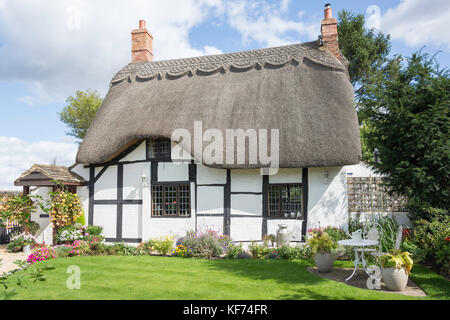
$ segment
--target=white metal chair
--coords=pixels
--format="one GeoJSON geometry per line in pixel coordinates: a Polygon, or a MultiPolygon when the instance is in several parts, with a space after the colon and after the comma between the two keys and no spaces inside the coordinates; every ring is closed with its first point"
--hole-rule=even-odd
{"type": "MultiPolygon", "coordinates": [[[[381,250],[381,242],[379,241],[380,237],[378,230],[374,227],[372,227],[368,232],[366,238],[370,240],[374,240],[378,242],[377,249],[371,248],[358,249],[367,253],[375,257],[379,257],[386,254],[386,253],[381,250]]],[[[399,250],[401,245],[403,229],[403,226],[400,225],[397,232],[394,247],[395,250],[399,250]]]]}

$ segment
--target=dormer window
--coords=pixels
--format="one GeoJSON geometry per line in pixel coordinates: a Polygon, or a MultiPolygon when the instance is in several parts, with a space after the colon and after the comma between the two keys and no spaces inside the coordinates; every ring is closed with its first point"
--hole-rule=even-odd
{"type": "Polygon", "coordinates": [[[170,139],[162,138],[157,138],[155,139],[147,139],[147,155],[149,159],[170,159],[171,157],[171,141],[170,139]]]}

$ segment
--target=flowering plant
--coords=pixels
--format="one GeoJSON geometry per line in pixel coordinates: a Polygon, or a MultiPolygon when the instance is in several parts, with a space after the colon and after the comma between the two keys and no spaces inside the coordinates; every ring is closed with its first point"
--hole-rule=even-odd
{"type": "Polygon", "coordinates": [[[76,240],[82,240],[84,236],[82,230],[73,228],[74,227],[64,227],[58,231],[56,239],[58,243],[63,243],[72,242],[76,240]]]}
{"type": "Polygon", "coordinates": [[[28,263],[33,264],[37,262],[51,259],[56,258],[56,254],[54,248],[48,246],[44,243],[41,245],[39,245],[34,248],[33,253],[28,256],[27,261],[28,263]]]}
{"type": "Polygon", "coordinates": [[[37,210],[37,204],[45,211],[46,209],[41,201],[42,197],[35,195],[27,195],[11,196],[5,195],[0,198],[0,225],[2,224],[8,229],[12,228],[16,222],[18,225],[27,225],[31,214],[37,210]],[[33,198],[36,202],[36,204],[34,203],[33,198]]]}
{"type": "Polygon", "coordinates": [[[337,248],[337,244],[329,235],[329,234],[321,230],[320,228],[319,230],[313,230],[309,232],[309,237],[307,240],[307,242],[310,248],[312,253],[315,254],[318,252],[323,253],[328,252],[326,253],[331,253],[332,251],[333,250],[337,248]]]}
{"type": "Polygon", "coordinates": [[[184,257],[187,251],[186,247],[184,245],[180,244],[179,244],[173,252],[173,253],[175,256],[184,257]]]}
{"type": "Polygon", "coordinates": [[[18,252],[22,250],[24,246],[29,245],[34,245],[37,241],[35,237],[30,234],[25,233],[21,233],[14,236],[10,239],[10,243],[7,246],[8,253],[9,252],[18,252]]]}
{"type": "Polygon", "coordinates": [[[73,194],[61,188],[61,190],[54,192],[50,193],[51,199],[51,203],[50,214],[53,227],[61,227],[71,225],[81,216],[83,215],[83,212],[80,199],[77,194],[73,194]]]}
{"type": "Polygon", "coordinates": [[[404,269],[407,274],[409,274],[411,269],[413,265],[413,261],[410,256],[410,252],[403,252],[399,250],[394,250],[390,252],[392,253],[388,253],[380,257],[379,258],[380,263],[383,268],[388,268],[390,267],[398,269],[404,269]]]}

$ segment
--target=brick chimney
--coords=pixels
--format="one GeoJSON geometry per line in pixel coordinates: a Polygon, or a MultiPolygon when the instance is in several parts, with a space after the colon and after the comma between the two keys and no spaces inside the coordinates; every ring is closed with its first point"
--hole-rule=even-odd
{"type": "Polygon", "coordinates": [[[327,49],[337,58],[341,61],[343,60],[339,48],[338,37],[337,20],[332,17],[332,9],[329,3],[325,5],[324,16],[321,25],[321,32],[323,47],[327,49]]]}
{"type": "Polygon", "coordinates": [[[139,29],[136,29],[131,32],[132,38],[132,62],[145,62],[153,60],[153,38],[146,28],[146,22],[143,20],[139,20],[139,29]]]}

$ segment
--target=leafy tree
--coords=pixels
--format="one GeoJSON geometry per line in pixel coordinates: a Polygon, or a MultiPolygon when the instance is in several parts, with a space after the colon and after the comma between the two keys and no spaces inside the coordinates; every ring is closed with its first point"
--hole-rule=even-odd
{"type": "MultiPolygon", "coordinates": [[[[387,61],[387,57],[390,51],[390,36],[380,32],[376,33],[374,29],[369,29],[365,27],[365,18],[363,14],[359,14],[355,15],[349,11],[343,10],[338,13],[338,23],[339,45],[341,51],[350,63],[348,68],[351,83],[355,88],[355,97],[358,103],[359,98],[364,94],[365,82],[387,61]]],[[[360,123],[365,119],[360,117],[360,123]]]]}
{"type": "Polygon", "coordinates": [[[370,128],[365,134],[366,142],[370,149],[379,148],[379,163],[369,162],[378,172],[387,175],[387,181],[393,191],[408,196],[412,202],[418,202],[439,208],[448,208],[450,196],[449,180],[450,172],[450,141],[449,137],[450,117],[450,81],[448,69],[441,69],[434,58],[420,52],[414,54],[406,60],[399,56],[389,60],[371,80],[365,85],[366,89],[365,95],[361,99],[360,105],[367,116],[366,122],[370,128]]]}
{"type": "Polygon", "coordinates": [[[70,130],[67,134],[82,140],[86,134],[89,127],[95,116],[97,111],[101,104],[102,100],[97,91],[85,90],[87,91],[77,91],[75,96],[71,96],[66,100],[67,104],[59,114],[60,120],[69,126],[70,130]]]}

